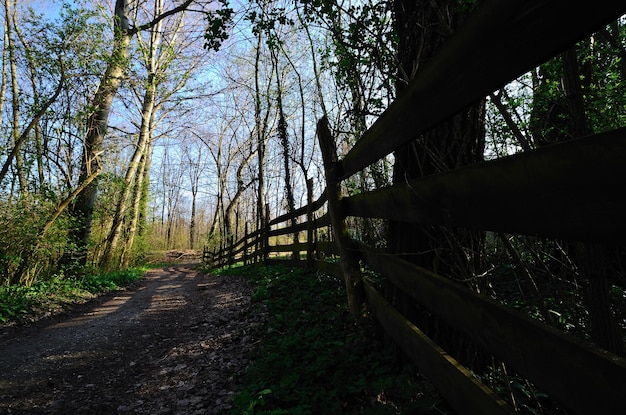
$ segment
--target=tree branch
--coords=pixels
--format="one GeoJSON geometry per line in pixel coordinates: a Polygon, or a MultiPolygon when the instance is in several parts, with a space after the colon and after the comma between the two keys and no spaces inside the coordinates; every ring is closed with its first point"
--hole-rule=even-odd
{"type": "Polygon", "coordinates": [[[150,29],[158,24],[162,20],[170,16],[186,10],[189,6],[194,0],[185,0],[183,3],[176,7],[159,15],[151,21],[147,23],[142,25],[136,26],[129,30],[129,35],[134,35],[139,32],[145,30],[150,29]]]}
{"type": "Polygon", "coordinates": [[[36,125],[40,118],[44,115],[47,110],[56,100],[60,94],[65,83],[65,73],[61,64],[61,77],[58,85],[53,95],[41,108],[32,119],[26,128],[21,134],[14,146],[14,147],[7,157],[3,166],[0,172],[0,184],[3,181],[14,158],[17,154],[21,146],[34,126],[36,125]]]}

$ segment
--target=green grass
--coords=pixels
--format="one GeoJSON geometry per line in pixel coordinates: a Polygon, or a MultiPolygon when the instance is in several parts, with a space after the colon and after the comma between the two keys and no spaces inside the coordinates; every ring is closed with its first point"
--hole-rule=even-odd
{"type": "Polygon", "coordinates": [[[142,277],[146,269],[142,268],[134,268],[125,270],[103,273],[92,273],[80,278],[69,278],[62,275],[54,275],[29,287],[23,286],[0,286],[0,323],[6,323],[12,321],[18,321],[26,318],[35,319],[39,316],[44,315],[61,308],[65,305],[84,301],[96,295],[122,287],[142,277]]]}
{"type": "Polygon", "coordinates": [[[221,270],[222,274],[234,273],[248,275],[256,284],[256,292],[253,299],[258,306],[257,312],[265,312],[270,316],[258,334],[262,341],[258,352],[250,357],[252,362],[239,380],[241,384],[232,414],[244,415],[261,414],[275,415],[282,414],[298,415],[311,414],[360,414],[441,413],[437,407],[442,401],[430,384],[415,376],[415,370],[409,365],[399,365],[376,337],[373,323],[367,320],[357,325],[348,313],[344,291],[341,283],[327,276],[307,273],[297,268],[248,266],[221,270]]]}

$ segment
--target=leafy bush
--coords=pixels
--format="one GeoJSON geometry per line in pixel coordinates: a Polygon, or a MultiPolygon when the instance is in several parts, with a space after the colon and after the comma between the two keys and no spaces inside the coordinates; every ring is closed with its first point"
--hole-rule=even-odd
{"type": "Polygon", "coordinates": [[[83,278],[81,285],[83,289],[93,294],[97,294],[103,292],[110,291],[126,285],[138,279],[143,275],[144,271],[143,269],[133,268],[131,269],[123,270],[105,273],[95,274],[89,275],[83,278]]]}
{"type": "Polygon", "coordinates": [[[39,277],[54,274],[57,270],[57,264],[68,243],[68,232],[71,226],[71,221],[68,215],[61,215],[42,237],[42,230],[56,208],[56,202],[53,197],[47,199],[43,196],[32,195],[16,200],[0,200],[0,285],[14,285],[19,284],[28,286],[37,283],[39,277]]]}
{"type": "Polygon", "coordinates": [[[0,322],[4,323],[12,319],[15,319],[22,315],[27,313],[30,309],[31,301],[27,295],[27,288],[20,286],[6,286],[4,287],[0,287],[0,322]]]}

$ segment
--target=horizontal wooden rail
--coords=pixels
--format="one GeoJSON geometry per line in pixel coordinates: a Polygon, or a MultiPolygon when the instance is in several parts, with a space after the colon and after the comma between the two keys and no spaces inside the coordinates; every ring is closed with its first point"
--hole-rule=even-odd
{"type": "MultiPolygon", "coordinates": [[[[274,237],[282,235],[291,234],[298,232],[303,232],[308,230],[308,222],[303,222],[295,225],[277,229],[270,230],[268,233],[268,237],[274,237]]],[[[314,225],[314,229],[318,229],[330,225],[330,218],[327,213],[315,221],[314,225]]]]}
{"type": "MultiPolygon", "coordinates": [[[[281,245],[273,245],[269,247],[269,252],[303,252],[307,251],[308,246],[307,242],[302,242],[298,243],[289,244],[281,245]]],[[[315,248],[315,252],[320,253],[326,256],[334,256],[339,255],[338,249],[335,243],[330,241],[318,241],[314,243],[315,248]]],[[[232,251],[236,254],[240,251],[232,251]]]]}
{"type": "Polygon", "coordinates": [[[381,324],[408,357],[414,362],[421,372],[434,384],[445,399],[460,413],[469,415],[514,414],[504,400],[498,398],[493,391],[488,388],[415,326],[405,318],[382,297],[377,292],[371,284],[365,281],[365,289],[369,304],[374,314],[381,324]]]}
{"type": "Polygon", "coordinates": [[[574,140],[468,167],[415,180],[343,199],[343,208],[347,215],[392,219],[400,221],[468,227],[475,229],[613,244],[623,244],[626,240],[626,198],[624,194],[626,187],[626,128],[574,140]]]}
{"type": "Polygon", "coordinates": [[[466,22],[449,40],[429,63],[420,70],[404,92],[389,107],[363,135],[341,162],[342,170],[341,177],[346,178],[368,166],[464,108],[485,97],[491,92],[548,59],[626,12],[626,1],[600,0],[592,2],[573,2],[569,0],[483,0],[466,22]]]}
{"type": "Polygon", "coordinates": [[[270,252],[303,252],[307,251],[308,245],[305,241],[301,243],[285,245],[278,245],[270,246],[269,249],[270,252]]]}
{"type": "Polygon", "coordinates": [[[480,345],[530,379],[539,387],[574,413],[581,414],[601,413],[606,414],[616,413],[615,408],[626,408],[626,360],[589,345],[569,336],[457,284],[395,256],[384,254],[362,243],[357,243],[368,265],[428,309],[480,345]]]}
{"type": "MultiPolygon", "coordinates": [[[[277,217],[269,222],[270,226],[288,221],[290,219],[296,218],[303,215],[307,214],[307,205],[306,205],[297,209],[291,213],[286,213],[277,217]]],[[[327,199],[326,191],[324,191],[320,197],[315,201],[311,204],[312,212],[319,210],[326,203],[327,199]]]]}

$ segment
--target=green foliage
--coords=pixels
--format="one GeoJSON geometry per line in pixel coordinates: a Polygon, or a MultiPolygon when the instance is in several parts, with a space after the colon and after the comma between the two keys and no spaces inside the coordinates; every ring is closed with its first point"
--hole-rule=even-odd
{"type": "Polygon", "coordinates": [[[84,277],[81,283],[81,288],[93,294],[97,294],[101,292],[110,291],[126,285],[140,278],[143,274],[145,270],[138,268],[131,268],[133,269],[122,270],[99,274],[94,274],[84,277]]]}
{"type": "Polygon", "coordinates": [[[23,286],[8,286],[6,287],[0,287],[0,323],[5,323],[10,320],[18,318],[28,312],[32,303],[27,294],[27,288],[23,286]]]}
{"type": "Polygon", "coordinates": [[[252,356],[253,362],[241,379],[242,387],[235,400],[235,414],[325,414],[364,413],[368,414],[427,413],[440,402],[438,395],[426,386],[425,382],[412,376],[411,367],[399,368],[390,355],[373,336],[374,330],[369,320],[357,325],[347,311],[345,294],[340,282],[330,277],[306,273],[298,268],[246,266],[222,271],[222,273],[245,273],[255,281],[257,288],[253,298],[262,312],[267,312],[270,317],[261,330],[262,345],[258,354],[252,356]]]}
{"type": "Polygon", "coordinates": [[[54,202],[42,197],[33,196],[31,197],[23,197],[16,201],[0,201],[0,285],[16,284],[31,285],[37,282],[38,278],[55,272],[56,263],[62,254],[67,241],[67,233],[71,222],[67,216],[61,216],[42,239],[40,234],[46,222],[50,217],[55,208],[54,202]]]}
{"type": "Polygon", "coordinates": [[[228,38],[228,30],[232,22],[234,11],[232,8],[228,7],[228,2],[225,0],[220,0],[221,7],[212,12],[206,13],[207,28],[204,35],[205,40],[204,49],[211,49],[218,51],[223,41],[228,38]]]}

